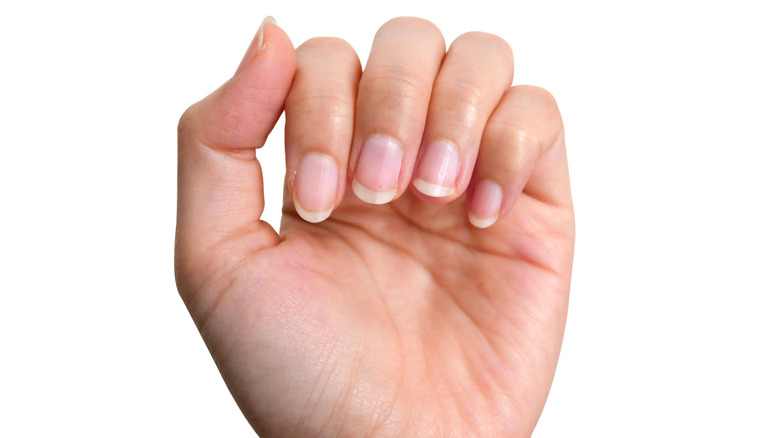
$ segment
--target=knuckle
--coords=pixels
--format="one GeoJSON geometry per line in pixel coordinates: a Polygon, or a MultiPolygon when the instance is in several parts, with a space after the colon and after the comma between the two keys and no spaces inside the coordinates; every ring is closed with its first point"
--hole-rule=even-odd
{"type": "Polygon", "coordinates": [[[535,99],[545,107],[557,111],[557,103],[552,93],[545,89],[541,87],[528,85],[518,86],[518,88],[522,89],[524,93],[535,99]]]}
{"type": "Polygon", "coordinates": [[[427,91],[421,73],[408,66],[404,66],[400,65],[388,65],[374,66],[368,71],[364,75],[360,83],[360,92],[363,93],[379,94],[392,99],[402,99],[417,98],[427,91]]]}
{"type": "Polygon", "coordinates": [[[483,50],[487,49],[511,58],[513,52],[510,44],[504,39],[496,35],[484,32],[472,31],[460,35],[452,44],[453,47],[464,45],[471,46],[478,46],[483,50]]]}
{"type": "Polygon", "coordinates": [[[416,17],[396,17],[383,24],[377,32],[377,36],[381,35],[387,32],[395,32],[399,31],[406,32],[412,32],[416,35],[441,40],[442,44],[444,43],[444,38],[438,27],[430,21],[416,17]]]}
{"type": "Polygon", "coordinates": [[[197,103],[188,107],[182,114],[179,119],[177,127],[177,131],[179,138],[183,137],[191,128],[192,130],[194,114],[197,112],[197,103]]]}
{"type": "Polygon", "coordinates": [[[526,145],[538,143],[536,140],[533,129],[523,122],[517,119],[508,119],[497,122],[494,127],[498,132],[497,136],[500,140],[500,143],[508,146],[517,148],[521,150],[526,149],[526,145]]]}
{"type": "Polygon", "coordinates": [[[545,125],[553,138],[560,134],[563,130],[563,122],[557,102],[552,93],[544,88],[536,86],[526,85],[513,87],[519,95],[520,99],[527,101],[534,109],[540,123],[545,125]]]}
{"type": "Polygon", "coordinates": [[[538,128],[528,121],[515,117],[503,117],[497,120],[492,120],[486,129],[485,136],[486,141],[495,147],[495,151],[503,151],[509,154],[514,158],[509,162],[523,162],[532,159],[540,154],[542,149],[542,140],[539,136],[539,132],[538,128]]]}
{"type": "Polygon", "coordinates": [[[434,31],[438,32],[438,28],[430,21],[419,17],[403,16],[400,17],[392,18],[380,27],[380,31],[390,29],[400,28],[407,29],[416,29],[426,31],[434,31]]]}
{"type": "Polygon", "coordinates": [[[449,53],[459,53],[461,57],[471,57],[476,56],[483,61],[476,64],[474,68],[482,74],[488,72],[493,75],[501,74],[507,86],[511,83],[514,70],[514,60],[512,48],[507,41],[502,38],[492,34],[481,32],[469,32],[459,36],[450,46],[449,53]],[[484,61],[489,61],[487,66],[484,61]]]}
{"type": "Polygon", "coordinates": [[[306,41],[299,46],[297,50],[300,51],[313,50],[322,51],[326,51],[330,54],[347,54],[351,55],[355,53],[351,45],[346,41],[340,38],[334,37],[316,37],[306,41]]]}
{"type": "Polygon", "coordinates": [[[352,116],[354,105],[354,101],[346,96],[324,90],[316,90],[308,93],[303,93],[288,99],[287,109],[290,116],[294,118],[303,115],[310,117],[320,115],[328,115],[332,117],[352,116]]]}
{"type": "Polygon", "coordinates": [[[478,108],[483,99],[483,91],[475,81],[467,79],[458,78],[450,80],[443,81],[437,84],[437,93],[450,97],[449,102],[456,101],[458,107],[478,108]]]}

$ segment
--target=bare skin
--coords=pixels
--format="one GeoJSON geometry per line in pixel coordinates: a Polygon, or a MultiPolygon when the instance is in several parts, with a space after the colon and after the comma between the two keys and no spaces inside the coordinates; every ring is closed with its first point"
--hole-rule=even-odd
{"type": "Polygon", "coordinates": [[[559,355],[566,317],[574,242],[574,220],[561,118],[554,100],[545,90],[527,86],[511,87],[513,62],[508,44],[490,34],[470,33],[459,37],[446,52],[440,32],[426,20],[405,18],[390,20],[378,32],[364,72],[348,43],[333,39],[314,39],[295,50],[282,30],[273,22],[264,23],[233,78],[183,114],[179,128],[179,191],[175,265],[178,288],[228,386],[247,419],[260,436],[386,436],[391,437],[530,436],[545,404],[559,355]],[[283,110],[287,110],[286,145],[288,184],[280,233],[259,219],[264,207],[261,168],[254,156],[283,110]],[[403,152],[389,186],[355,195],[354,179],[375,175],[362,168],[369,137],[378,134],[395,139],[403,152]],[[436,158],[422,158],[441,137],[457,152],[457,165],[439,186],[426,183],[424,166],[437,166],[436,158]],[[501,190],[477,188],[483,179],[501,190]]]}

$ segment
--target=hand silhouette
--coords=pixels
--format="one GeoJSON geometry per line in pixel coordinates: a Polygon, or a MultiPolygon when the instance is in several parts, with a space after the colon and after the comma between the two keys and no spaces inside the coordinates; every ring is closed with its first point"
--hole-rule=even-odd
{"type": "Polygon", "coordinates": [[[179,188],[175,267],[179,291],[236,402],[261,436],[390,436],[394,437],[529,436],[539,418],[552,381],[564,331],[573,256],[574,224],[562,123],[555,101],[544,89],[511,85],[514,65],[509,44],[494,35],[473,32],[462,35],[446,51],[442,35],[434,25],[421,19],[397,18],[378,29],[364,72],[352,48],[342,40],[317,37],[296,49],[273,20],[265,19],[233,78],[183,114],[179,127],[179,188]],[[259,219],[264,207],[261,167],[254,155],[285,109],[287,185],[280,233],[259,219]]]}

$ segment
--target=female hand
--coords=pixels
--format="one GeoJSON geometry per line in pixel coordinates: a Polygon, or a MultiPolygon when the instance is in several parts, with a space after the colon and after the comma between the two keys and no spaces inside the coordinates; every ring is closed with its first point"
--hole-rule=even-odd
{"type": "Polygon", "coordinates": [[[537,422],[552,381],[564,331],[573,256],[574,224],[562,123],[556,103],[548,92],[531,86],[511,86],[514,65],[510,46],[496,35],[469,32],[456,39],[447,51],[440,31],[427,20],[398,17],[379,28],[364,72],[353,49],[344,41],[331,38],[311,39],[295,50],[285,33],[271,20],[265,20],[233,78],[183,114],[179,129],[179,190],[175,264],[178,289],[236,401],[256,431],[263,436],[529,436],[537,422]],[[260,219],[264,206],[261,167],[254,155],[285,109],[287,188],[280,234],[260,219]]]}

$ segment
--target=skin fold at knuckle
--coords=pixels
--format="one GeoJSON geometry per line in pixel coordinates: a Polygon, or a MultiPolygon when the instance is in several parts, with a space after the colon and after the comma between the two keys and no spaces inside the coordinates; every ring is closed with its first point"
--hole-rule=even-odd
{"type": "Polygon", "coordinates": [[[563,129],[563,122],[557,102],[552,93],[546,89],[541,87],[528,85],[514,87],[519,95],[519,99],[528,102],[527,106],[531,106],[536,114],[537,124],[547,129],[548,135],[551,141],[559,137],[563,129]]]}
{"type": "Polygon", "coordinates": [[[372,69],[370,74],[364,75],[360,85],[360,95],[372,95],[379,102],[383,102],[383,106],[390,108],[408,108],[418,101],[421,95],[427,93],[422,74],[408,67],[403,67],[399,65],[390,65],[386,66],[377,66],[372,69]]]}

